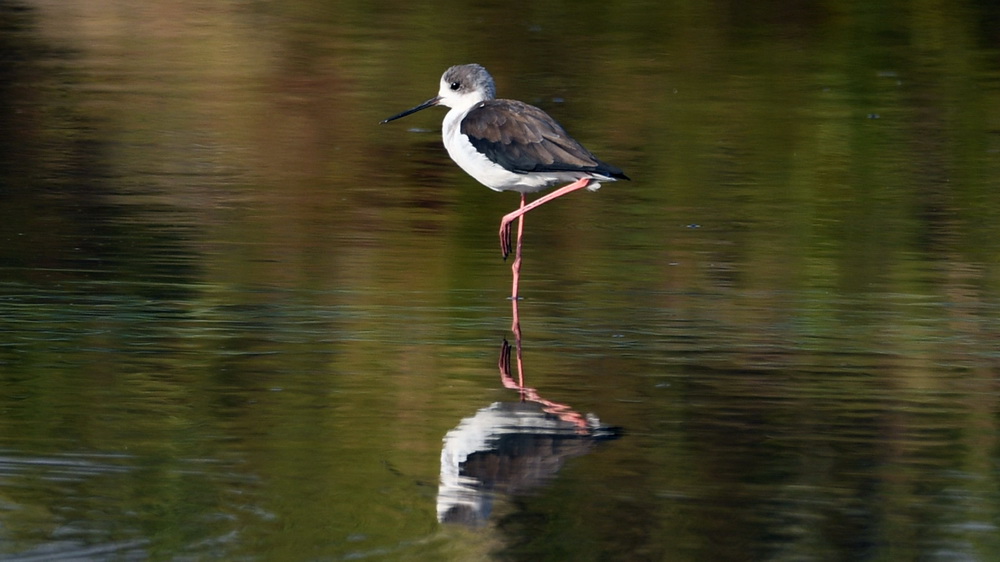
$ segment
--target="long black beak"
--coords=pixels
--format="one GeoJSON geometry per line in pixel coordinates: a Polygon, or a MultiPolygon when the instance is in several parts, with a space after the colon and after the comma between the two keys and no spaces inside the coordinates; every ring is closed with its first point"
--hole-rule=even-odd
{"type": "Polygon", "coordinates": [[[382,124],[404,117],[427,108],[435,106],[439,104],[441,100],[440,96],[437,96],[417,106],[385,119],[379,123],[382,124]]]}

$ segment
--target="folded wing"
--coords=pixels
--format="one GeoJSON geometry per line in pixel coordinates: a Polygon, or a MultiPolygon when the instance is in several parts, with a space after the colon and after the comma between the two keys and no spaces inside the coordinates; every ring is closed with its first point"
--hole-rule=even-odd
{"type": "Polygon", "coordinates": [[[594,173],[618,179],[628,179],[620,169],[600,160],[569,135],[559,124],[539,108],[513,100],[486,100],[471,110],[461,123],[461,132],[467,135],[474,148],[492,161],[515,173],[562,172],[579,172],[594,173]]]}

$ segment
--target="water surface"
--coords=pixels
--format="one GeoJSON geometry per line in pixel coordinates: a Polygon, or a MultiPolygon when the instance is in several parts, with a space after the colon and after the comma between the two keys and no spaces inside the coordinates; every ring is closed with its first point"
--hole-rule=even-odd
{"type": "Polygon", "coordinates": [[[0,460],[0,557],[15,560],[477,560],[990,560],[1000,557],[998,451],[1000,343],[1000,77],[996,9],[985,4],[735,3],[454,5],[201,2],[101,3],[26,0],[0,3],[0,460]],[[479,186],[447,159],[438,132],[443,112],[427,111],[381,127],[377,121],[431,97],[446,66],[475,61],[492,70],[501,95],[540,105],[597,154],[634,178],[563,198],[527,215],[520,310],[526,395],[502,376],[503,341],[511,340],[510,266],[499,257],[497,222],[518,200],[479,186]],[[439,521],[444,458],[456,442],[481,446],[460,467],[481,515],[439,521]],[[580,419],[604,432],[578,432],[580,419]],[[449,441],[471,427],[479,437],[449,441]]]}

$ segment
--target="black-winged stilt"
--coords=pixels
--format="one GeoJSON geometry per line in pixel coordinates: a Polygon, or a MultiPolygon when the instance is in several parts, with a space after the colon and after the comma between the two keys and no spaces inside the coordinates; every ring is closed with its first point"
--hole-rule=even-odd
{"type": "Polygon", "coordinates": [[[451,108],[444,118],[442,134],[444,144],[451,158],[467,173],[486,186],[497,191],[515,191],[521,194],[520,208],[502,217],[500,228],[501,249],[505,260],[511,251],[510,224],[515,219],[519,219],[513,266],[512,298],[517,300],[521,257],[524,214],[553,199],[583,188],[593,191],[599,188],[602,181],[629,180],[622,170],[600,160],[569,135],[561,125],[541,109],[519,101],[495,98],[494,80],[483,66],[476,64],[452,66],[442,74],[438,95],[417,106],[381,121],[385,123],[436,105],[442,105],[451,108]],[[572,182],[528,204],[525,195],[565,182],[572,182]]]}

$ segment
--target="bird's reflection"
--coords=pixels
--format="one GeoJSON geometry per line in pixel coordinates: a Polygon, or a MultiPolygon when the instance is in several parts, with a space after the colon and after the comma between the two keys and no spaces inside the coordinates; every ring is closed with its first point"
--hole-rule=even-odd
{"type": "Polygon", "coordinates": [[[567,405],[544,399],[536,389],[524,386],[519,335],[518,328],[515,343],[519,368],[516,382],[511,371],[511,353],[514,348],[504,339],[498,364],[502,385],[518,392],[520,400],[515,402],[498,402],[479,410],[472,416],[464,419],[445,436],[441,459],[441,478],[437,503],[438,518],[440,522],[479,525],[488,522],[497,494],[516,494],[542,485],[555,476],[567,459],[585,454],[599,441],[617,438],[621,429],[602,425],[596,415],[578,413],[567,405]]]}

